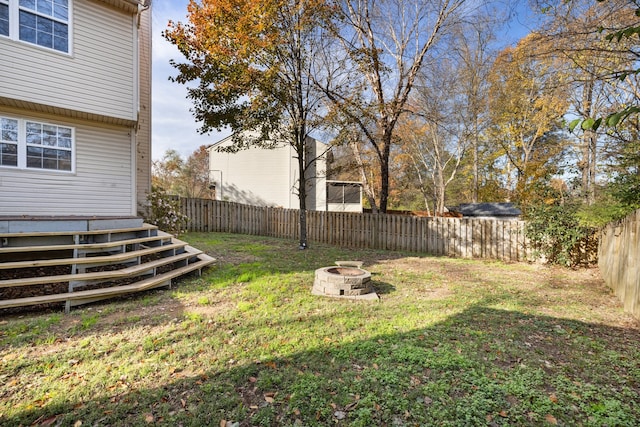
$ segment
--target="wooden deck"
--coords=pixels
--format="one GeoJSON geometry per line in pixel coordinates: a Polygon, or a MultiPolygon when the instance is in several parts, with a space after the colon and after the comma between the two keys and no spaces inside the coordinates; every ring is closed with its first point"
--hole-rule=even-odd
{"type": "Polygon", "coordinates": [[[171,286],[172,280],[192,272],[200,273],[202,269],[216,261],[211,257],[151,225],[143,223],[139,218],[58,218],[51,220],[44,218],[14,218],[0,217],[0,309],[32,305],[64,303],[66,312],[73,306],[162,286],[171,286]],[[49,291],[54,284],[57,290],[56,294],[49,291]]]}

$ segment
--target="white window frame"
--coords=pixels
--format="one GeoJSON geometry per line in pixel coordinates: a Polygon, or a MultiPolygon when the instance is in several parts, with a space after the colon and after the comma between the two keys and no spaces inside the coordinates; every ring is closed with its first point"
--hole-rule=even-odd
{"type": "MultiPolygon", "coordinates": [[[[0,2],[6,5],[8,2],[9,12],[9,39],[52,52],[64,55],[72,55],[72,38],[73,30],[72,26],[73,8],[73,0],[67,0],[67,21],[52,15],[48,15],[35,11],[21,7],[18,0],[0,0],[0,2]],[[44,46],[28,41],[20,39],[20,33],[19,16],[21,10],[56,22],[65,24],[67,27],[67,51],[60,50],[50,47],[44,46]]],[[[0,34],[0,39],[8,36],[0,34]]]]}
{"type": "Polygon", "coordinates": [[[11,170],[23,170],[43,172],[69,174],[74,174],[76,165],[76,138],[75,127],[69,126],[65,124],[53,123],[29,118],[1,115],[0,119],[18,120],[17,156],[18,156],[17,166],[5,165],[0,165],[0,169],[11,170]],[[27,166],[27,147],[40,147],[63,151],[69,151],[71,154],[71,166],[70,170],[48,168],[27,166]],[[70,130],[71,136],[71,148],[49,145],[28,143],[27,138],[27,123],[37,124],[43,126],[53,126],[59,128],[70,130]]]}

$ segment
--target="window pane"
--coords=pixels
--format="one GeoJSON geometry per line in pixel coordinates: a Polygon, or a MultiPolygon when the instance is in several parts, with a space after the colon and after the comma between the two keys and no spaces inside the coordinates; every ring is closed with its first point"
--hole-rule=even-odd
{"type": "Polygon", "coordinates": [[[42,148],[38,147],[33,147],[27,146],[27,167],[32,168],[42,168],[42,152],[43,154],[42,148]]]}
{"type": "Polygon", "coordinates": [[[361,202],[360,191],[360,187],[358,186],[352,185],[348,185],[344,187],[344,202],[347,203],[358,204],[361,202]]]}
{"type": "Polygon", "coordinates": [[[327,201],[330,203],[342,203],[343,201],[343,187],[340,185],[333,184],[329,184],[327,188],[327,201]]]}
{"type": "Polygon", "coordinates": [[[23,11],[20,11],[19,15],[20,25],[22,27],[28,27],[34,29],[36,28],[36,16],[35,14],[23,11]]]}
{"type": "Polygon", "coordinates": [[[20,27],[19,36],[20,40],[25,41],[36,44],[36,30],[32,28],[26,27],[21,27],[23,26],[20,27]]]}
{"type": "Polygon", "coordinates": [[[36,43],[36,16],[32,14],[20,11],[19,18],[19,36],[20,40],[29,42],[36,43]]]}
{"type": "Polygon", "coordinates": [[[36,44],[40,46],[52,48],[53,46],[53,35],[49,33],[39,32],[37,34],[37,39],[36,44]]]}
{"type": "Polygon", "coordinates": [[[0,140],[7,142],[17,142],[17,138],[18,136],[17,132],[18,128],[17,124],[17,120],[2,118],[0,124],[0,140]]]}
{"type": "Polygon", "coordinates": [[[36,134],[30,133],[32,134],[27,134],[27,136],[26,140],[27,144],[31,144],[40,145],[42,144],[42,135],[40,134],[36,134]]]}
{"type": "Polygon", "coordinates": [[[0,4],[0,35],[3,35],[8,36],[9,34],[9,18],[8,5],[2,4],[0,4]]]}
{"type": "Polygon", "coordinates": [[[53,6],[51,0],[37,0],[37,11],[43,14],[44,14],[52,16],[53,12],[53,6]]]}
{"type": "Polygon", "coordinates": [[[54,22],[53,30],[54,36],[62,38],[67,39],[68,35],[68,27],[67,25],[56,22],[54,22]]]}
{"type": "Polygon", "coordinates": [[[50,20],[39,16],[36,19],[37,25],[36,27],[38,32],[45,32],[51,34],[53,34],[53,21],[50,20]]]}
{"type": "Polygon", "coordinates": [[[33,144],[42,145],[42,125],[35,123],[27,122],[26,128],[27,132],[26,138],[27,144],[33,144]]]}
{"type": "Polygon", "coordinates": [[[38,147],[34,147],[28,146],[27,149],[27,155],[30,156],[38,157],[42,157],[43,149],[44,148],[38,147]]]}
{"type": "Polygon", "coordinates": [[[62,127],[58,127],[58,136],[61,138],[71,138],[72,134],[72,132],[71,128],[62,127]]]}
{"type": "Polygon", "coordinates": [[[43,139],[43,145],[46,146],[50,146],[54,147],[57,146],[57,137],[49,135],[45,135],[43,139]]]}
{"type": "Polygon", "coordinates": [[[68,52],[68,24],[55,21],[49,18],[41,16],[22,10],[19,15],[19,39],[25,41],[30,42],[44,47],[53,48],[59,51],[68,52]]]}
{"type": "Polygon", "coordinates": [[[57,37],[54,36],[53,48],[56,50],[63,52],[68,52],[68,43],[67,38],[63,38],[57,37]]]}
{"type": "Polygon", "coordinates": [[[16,131],[8,130],[3,129],[0,135],[0,139],[3,141],[9,142],[16,141],[17,143],[17,133],[16,131]]]}
{"type": "Polygon", "coordinates": [[[19,4],[21,8],[22,7],[28,8],[32,10],[36,10],[35,5],[36,4],[35,0],[20,0],[19,4]]]}
{"type": "Polygon", "coordinates": [[[72,146],[71,138],[61,137],[59,138],[58,139],[58,146],[62,148],[69,148],[69,150],[72,146]]]}
{"type": "Polygon", "coordinates": [[[3,118],[0,121],[0,125],[2,129],[11,130],[17,130],[18,125],[18,121],[13,119],[3,118]]]}
{"type": "Polygon", "coordinates": [[[60,4],[57,1],[54,5],[54,11],[53,16],[56,18],[66,21],[68,20],[68,8],[65,1],[65,4],[60,4]]]}
{"type": "Polygon", "coordinates": [[[26,129],[28,133],[41,133],[42,129],[42,125],[38,123],[31,122],[27,122],[26,125],[26,129]]]}
{"type": "Polygon", "coordinates": [[[17,166],[17,144],[0,144],[0,165],[5,166],[17,166]]]}

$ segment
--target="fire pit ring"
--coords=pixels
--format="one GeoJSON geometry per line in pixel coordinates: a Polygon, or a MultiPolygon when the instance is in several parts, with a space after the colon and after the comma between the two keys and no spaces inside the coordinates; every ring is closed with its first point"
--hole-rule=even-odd
{"type": "Polygon", "coordinates": [[[364,295],[372,294],[377,298],[371,283],[371,273],[360,268],[361,263],[339,262],[338,266],[323,267],[315,271],[315,278],[312,293],[315,295],[321,295],[335,297],[360,297],[364,295]]]}

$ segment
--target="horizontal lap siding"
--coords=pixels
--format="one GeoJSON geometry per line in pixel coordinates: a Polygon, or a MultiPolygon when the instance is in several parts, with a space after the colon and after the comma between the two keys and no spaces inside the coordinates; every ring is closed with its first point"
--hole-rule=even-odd
{"type": "Polygon", "coordinates": [[[22,42],[0,37],[0,50],[4,59],[0,64],[0,81],[12,83],[2,87],[1,96],[34,103],[129,120],[136,120],[137,108],[136,91],[134,85],[136,75],[134,49],[137,49],[132,15],[98,3],[84,0],[75,0],[73,4],[72,32],[73,42],[71,55],[62,54],[22,42]]]}
{"type": "MultiPolygon", "coordinates": [[[[131,139],[128,128],[100,126],[93,126],[85,122],[74,122],[52,116],[29,116],[28,118],[74,127],[76,139],[76,173],[53,172],[41,170],[18,170],[10,168],[0,168],[0,215],[80,215],[117,216],[134,214],[131,202],[132,192],[131,167],[131,139]]],[[[4,112],[0,108],[0,116],[4,112]]]]}

